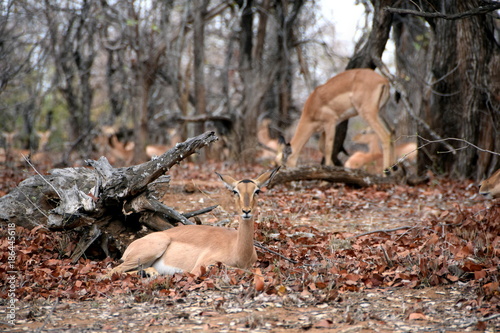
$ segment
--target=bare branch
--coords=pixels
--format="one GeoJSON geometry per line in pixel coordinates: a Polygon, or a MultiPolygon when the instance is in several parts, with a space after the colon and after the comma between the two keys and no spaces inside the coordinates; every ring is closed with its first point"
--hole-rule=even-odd
{"type": "MultiPolygon", "coordinates": [[[[481,148],[475,145],[464,139],[456,138],[448,138],[436,140],[429,140],[422,137],[418,135],[415,136],[426,142],[425,144],[417,148],[419,149],[433,143],[442,143],[449,140],[450,141],[457,141],[465,143],[469,146],[471,146],[478,150],[482,152],[486,152],[491,154],[500,156],[500,153],[481,148]]],[[[437,153],[447,153],[450,151],[441,151],[437,153]]],[[[457,148],[457,150],[463,149],[467,147],[459,147],[461,148],[457,148]]]]}
{"type": "Polygon", "coordinates": [[[413,226],[403,226],[399,227],[390,229],[385,229],[375,230],[363,233],[349,237],[346,239],[355,238],[356,238],[364,236],[375,233],[387,233],[401,230],[406,229],[411,229],[415,227],[413,226]]]}
{"type": "Polygon", "coordinates": [[[440,12],[426,12],[414,10],[404,9],[389,7],[385,7],[384,10],[391,13],[402,14],[406,14],[428,18],[439,18],[449,20],[455,20],[465,18],[470,16],[486,14],[495,10],[500,9],[500,3],[496,2],[497,3],[491,3],[487,5],[477,7],[471,10],[462,13],[452,14],[444,14],[440,12]]]}
{"type": "Polygon", "coordinates": [[[435,139],[443,144],[451,153],[456,154],[456,150],[442,138],[433,130],[430,127],[425,121],[416,115],[411,106],[408,96],[404,87],[395,76],[392,75],[386,66],[378,56],[372,55],[372,59],[376,65],[384,75],[386,77],[387,77],[395,89],[399,92],[404,105],[406,110],[411,117],[424,128],[435,139]]]}
{"type": "Polygon", "coordinates": [[[295,264],[299,263],[297,261],[287,257],[275,251],[270,249],[259,242],[258,241],[254,241],[254,246],[258,247],[258,248],[280,257],[283,259],[288,261],[294,264],[295,264]]]}

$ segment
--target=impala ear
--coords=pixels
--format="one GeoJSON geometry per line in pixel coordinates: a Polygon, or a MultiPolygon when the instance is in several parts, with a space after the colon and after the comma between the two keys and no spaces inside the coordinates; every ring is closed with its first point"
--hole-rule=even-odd
{"type": "Polygon", "coordinates": [[[237,183],[237,180],[236,180],[232,177],[228,175],[222,175],[216,172],[215,172],[219,177],[224,184],[228,189],[233,190],[237,183]]]}
{"type": "Polygon", "coordinates": [[[280,166],[277,167],[262,174],[258,177],[259,178],[254,179],[254,181],[260,189],[261,188],[267,186],[271,181],[280,168],[280,166]]]}

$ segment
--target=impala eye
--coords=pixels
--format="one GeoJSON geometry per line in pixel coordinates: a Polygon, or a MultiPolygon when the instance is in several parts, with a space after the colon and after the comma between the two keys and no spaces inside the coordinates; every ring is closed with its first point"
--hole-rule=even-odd
{"type": "Polygon", "coordinates": [[[238,195],[239,194],[237,190],[234,190],[232,191],[234,195],[238,195]]]}
{"type": "Polygon", "coordinates": [[[256,189],[254,193],[255,194],[257,195],[261,193],[261,190],[260,189],[256,189]]]}

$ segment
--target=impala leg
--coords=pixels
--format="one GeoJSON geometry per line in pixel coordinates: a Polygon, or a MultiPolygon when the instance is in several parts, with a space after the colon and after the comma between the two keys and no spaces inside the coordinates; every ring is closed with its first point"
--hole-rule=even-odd
{"type": "Polygon", "coordinates": [[[317,129],[317,125],[314,122],[302,121],[302,118],[297,127],[295,134],[290,143],[292,151],[287,161],[286,165],[289,167],[295,167],[300,153],[303,147],[314,133],[317,129]]]}
{"type": "Polygon", "coordinates": [[[128,246],[122,257],[123,263],[119,265],[110,271],[106,276],[110,276],[116,273],[122,273],[132,271],[136,271],[140,268],[142,268],[146,271],[152,264],[164,254],[170,244],[171,240],[170,237],[163,232],[155,232],[134,241],[128,246]]]}
{"type": "MultiPolygon", "coordinates": [[[[321,132],[320,137],[318,143],[318,147],[320,151],[324,156],[325,154],[325,131],[321,132]]],[[[323,158],[324,160],[324,157],[323,158]]]]}
{"type": "Polygon", "coordinates": [[[391,167],[395,161],[394,150],[394,142],[393,144],[391,133],[381,118],[377,116],[373,118],[366,119],[369,123],[369,124],[381,140],[383,153],[383,166],[384,170],[385,170],[391,167]]]}
{"type": "Polygon", "coordinates": [[[137,270],[126,272],[126,274],[137,274],[142,276],[143,277],[154,278],[161,274],[153,267],[148,267],[146,268],[141,270],[137,270]]]}
{"type": "Polygon", "coordinates": [[[336,125],[335,123],[327,123],[325,127],[324,128],[324,135],[322,135],[321,139],[323,140],[325,165],[329,166],[333,165],[332,158],[332,154],[334,142],[333,142],[335,137],[336,125]]]}

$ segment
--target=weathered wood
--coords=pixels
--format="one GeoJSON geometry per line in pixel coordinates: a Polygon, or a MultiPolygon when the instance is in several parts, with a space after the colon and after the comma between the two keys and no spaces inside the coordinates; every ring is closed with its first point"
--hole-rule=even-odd
{"type": "Polygon", "coordinates": [[[335,166],[329,166],[316,165],[312,166],[302,166],[294,168],[281,169],[270,185],[272,186],[293,181],[308,180],[320,180],[332,182],[345,183],[351,185],[362,187],[366,187],[376,184],[393,184],[397,182],[395,177],[385,177],[372,175],[360,170],[350,170],[335,166]]]}
{"type": "MultiPolygon", "coordinates": [[[[113,168],[104,156],[97,161],[91,160],[85,161],[94,168],[68,168],[51,170],[47,176],[37,175],[26,179],[7,195],[0,199],[0,221],[13,223],[31,229],[38,226],[43,226],[52,230],[72,229],[83,226],[83,230],[93,230],[95,224],[101,231],[92,233],[97,237],[82,240],[80,253],[75,253],[73,258],[79,258],[85,249],[103,232],[116,240],[121,245],[130,242],[122,234],[123,229],[129,227],[129,223],[139,223],[143,214],[145,218],[155,216],[155,221],[150,224],[156,228],[166,229],[168,221],[192,224],[185,216],[155,199],[155,194],[161,194],[169,180],[169,177],[162,177],[169,169],[200,149],[214,142],[218,139],[213,132],[207,132],[177,145],[159,157],[142,164],[123,168],[113,168]],[[128,213],[133,213],[135,217],[126,217],[128,213]]],[[[134,227],[135,230],[140,229],[140,224],[134,227]]]]}
{"type": "Polygon", "coordinates": [[[169,218],[186,225],[194,224],[181,214],[169,207],[154,199],[149,197],[144,193],[123,205],[123,210],[124,214],[139,213],[145,211],[150,211],[166,215],[169,218]]]}
{"type": "Polygon", "coordinates": [[[183,213],[182,215],[187,218],[195,217],[196,216],[207,213],[219,206],[220,205],[214,205],[205,208],[193,211],[183,213]]]}
{"type": "MultiPolygon", "coordinates": [[[[176,224],[183,222],[178,219],[174,219],[170,216],[168,216],[159,212],[153,212],[149,211],[142,214],[139,222],[151,230],[156,231],[160,231],[168,229],[174,226],[176,224]]],[[[209,212],[219,206],[217,205],[212,206],[201,209],[194,211],[181,213],[187,219],[209,212]]]]}
{"type": "Polygon", "coordinates": [[[23,181],[8,194],[0,199],[0,220],[13,223],[31,229],[38,226],[45,226],[49,228],[72,228],[82,225],[92,224],[94,219],[85,213],[87,209],[93,210],[89,201],[93,198],[84,193],[98,193],[92,189],[98,182],[95,171],[87,168],[53,169],[48,176],[35,175],[23,181]],[[78,202],[79,197],[82,201],[78,202]]]}
{"type": "Polygon", "coordinates": [[[76,248],[71,256],[72,263],[76,263],[85,252],[88,248],[102,233],[102,231],[95,224],[90,227],[90,229],[86,229],[86,230],[77,245],[76,248]]]}

